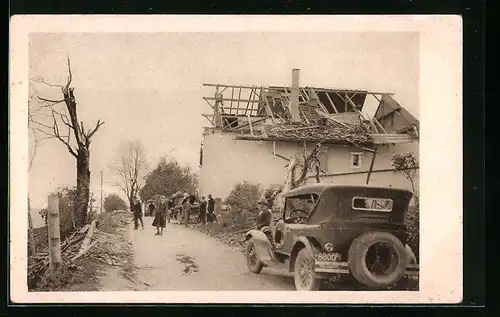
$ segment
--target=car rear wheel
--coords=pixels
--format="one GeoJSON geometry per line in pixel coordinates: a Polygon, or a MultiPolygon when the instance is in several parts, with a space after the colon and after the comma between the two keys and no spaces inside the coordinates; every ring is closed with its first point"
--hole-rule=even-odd
{"type": "Polygon", "coordinates": [[[357,281],[366,286],[373,288],[382,288],[387,287],[399,281],[405,273],[407,262],[407,257],[404,246],[398,238],[387,232],[370,232],[361,235],[353,241],[349,249],[349,255],[348,262],[351,273],[357,281]]]}
{"type": "Polygon", "coordinates": [[[320,285],[320,280],[316,276],[314,269],[315,268],[314,259],[312,253],[306,248],[304,248],[299,251],[295,262],[294,279],[296,290],[301,291],[315,291],[319,289],[320,285]]]}
{"type": "Polygon", "coordinates": [[[263,267],[263,263],[259,260],[255,250],[255,243],[252,237],[248,242],[246,246],[245,253],[246,258],[247,266],[250,272],[258,274],[259,273],[260,273],[263,267]]]}

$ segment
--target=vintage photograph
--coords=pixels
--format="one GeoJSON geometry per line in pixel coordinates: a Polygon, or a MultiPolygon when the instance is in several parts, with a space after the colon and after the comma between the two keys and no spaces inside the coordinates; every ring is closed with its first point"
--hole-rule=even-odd
{"type": "Polygon", "coordinates": [[[419,291],[419,34],[415,32],[337,32],[306,33],[224,32],[91,33],[29,33],[28,106],[29,149],[28,183],[27,278],[29,292],[119,291],[346,291],[419,291]]]}

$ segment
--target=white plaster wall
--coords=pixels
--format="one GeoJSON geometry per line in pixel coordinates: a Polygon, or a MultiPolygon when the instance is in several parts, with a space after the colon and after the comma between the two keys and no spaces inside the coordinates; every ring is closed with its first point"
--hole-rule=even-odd
{"type": "MultiPolygon", "coordinates": [[[[277,157],[273,157],[273,146],[271,142],[234,140],[234,135],[218,133],[204,133],[203,165],[199,169],[199,190],[201,195],[206,196],[211,193],[214,197],[226,198],[235,185],[243,181],[262,184],[263,189],[273,184],[282,184],[284,180],[287,161],[277,157]]],[[[355,148],[338,145],[325,145],[328,155],[326,170],[328,174],[356,172],[368,172],[372,156],[371,153],[355,148]],[[351,168],[351,152],[363,152],[362,164],[360,168],[351,168]]],[[[392,169],[391,158],[396,153],[413,152],[418,158],[418,143],[383,146],[379,148],[379,152],[376,157],[373,169],[392,169]]],[[[390,172],[373,172],[370,177],[370,185],[389,186],[397,188],[405,188],[411,190],[411,185],[401,174],[390,172]]],[[[366,184],[367,173],[358,174],[322,177],[322,181],[346,184],[366,184]]],[[[276,142],[276,153],[290,158],[298,151],[304,149],[301,145],[293,143],[282,143],[276,142]]],[[[307,147],[310,151],[315,145],[311,144],[307,147]]],[[[307,182],[315,182],[315,178],[310,178],[307,182]]]]}
{"type": "MultiPolygon", "coordinates": [[[[199,175],[199,190],[201,195],[206,196],[210,194],[216,197],[226,198],[235,185],[241,182],[245,181],[262,184],[263,188],[273,184],[279,184],[283,183],[285,174],[285,168],[287,161],[278,157],[273,158],[273,147],[272,142],[252,141],[234,140],[234,135],[226,134],[216,133],[205,133],[203,141],[203,164],[200,168],[199,175]]],[[[280,143],[276,142],[276,152],[284,156],[292,156],[299,148],[298,144],[290,143],[280,143]]]]}

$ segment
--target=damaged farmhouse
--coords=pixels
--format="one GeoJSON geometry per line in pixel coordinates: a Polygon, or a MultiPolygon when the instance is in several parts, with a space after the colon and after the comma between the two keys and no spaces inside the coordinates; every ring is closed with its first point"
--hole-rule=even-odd
{"type": "MultiPolygon", "coordinates": [[[[376,289],[393,288],[401,282],[418,279],[418,260],[408,244],[411,233],[405,221],[411,199],[418,205],[415,188],[418,165],[412,163],[411,178],[407,172],[400,176],[393,165],[398,156],[405,158],[407,153],[418,153],[418,121],[395,101],[390,93],[305,87],[299,86],[299,69],[293,69],[291,87],[254,87],[215,85],[215,96],[206,98],[214,113],[204,115],[213,124],[204,131],[200,162],[200,191],[203,196],[208,190],[220,197],[226,197],[234,186],[243,181],[254,183],[271,190],[272,194],[262,198],[264,206],[271,203],[278,218],[246,233],[246,260],[249,271],[258,274],[265,267],[272,267],[293,273],[296,290],[303,291],[318,290],[324,279],[334,283],[353,281],[363,288],[376,289]],[[370,101],[375,103],[376,108],[372,117],[364,109],[370,101]]],[[[261,209],[258,220],[267,212],[261,209]]]]}
{"type": "MultiPolygon", "coordinates": [[[[284,178],[293,178],[296,183],[322,183],[382,186],[412,190],[412,186],[404,176],[394,172],[391,162],[395,154],[413,153],[418,157],[419,122],[395,100],[392,93],[360,90],[343,90],[323,88],[303,87],[299,85],[299,70],[292,70],[292,87],[271,86],[267,87],[214,84],[204,84],[216,90],[213,96],[204,98],[213,112],[204,115],[210,123],[204,130],[200,159],[199,186],[201,196],[211,193],[216,197],[226,197],[234,186],[244,180],[253,183],[259,183],[265,188],[283,184],[284,178]],[[294,165],[304,165],[304,160],[309,165],[304,174],[295,171],[291,176],[294,165]],[[376,109],[371,117],[363,111],[368,105],[376,109]]],[[[418,169],[415,180],[418,185],[418,169]]]]}

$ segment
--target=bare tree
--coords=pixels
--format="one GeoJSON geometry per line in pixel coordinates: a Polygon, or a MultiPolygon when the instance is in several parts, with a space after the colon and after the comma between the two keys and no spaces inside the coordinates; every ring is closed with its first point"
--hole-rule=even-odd
{"type": "Polygon", "coordinates": [[[43,139],[56,139],[66,146],[67,150],[76,159],[77,175],[77,190],[75,220],[77,226],[81,226],[85,224],[87,220],[87,214],[89,199],[90,171],[90,149],[91,139],[94,135],[104,123],[98,120],[93,128],[85,130],[84,123],[78,119],[77,105],[74,93],[75,88],[71,87],[72,79],[71,63],[69,57],[67,58],[68,78],[65,85],[50,84],[41,79],[34,80],[40,83],[52,87],[60,88],[63,98],[58,100],[55,100],[37,96],[37,100],[39,107],[30,113],[29,119],[33,124],[37,133],[41,134],[43,139]],[[57,108],[56,106],[62,103],[66,105],[62,108],[57,108]]]}
{"type": "Polygon", "coordinates": [[[142,185],[147,173],[148,167],[146,160],[146,150],[140,141],[129,141],[126,143],[121,145],[120,154],[118,161],[115,166],[111,166],[117,177],[117,181],[115,182],[115,186],[121,189],[126,196],[130,205],[131,206],[142,185]]]}
{"type": "MultiPolygon", "coordinates": [[[[28,128],[32,136],[33,140],[33,144],[31,154],[29,157],[28,166],[28,173],[32,171],[33,162],[36,155],[38,146],[41,142],[32,123],[32,117],[33,119],[32,110],[32,102],[28,102],[28,128]]],[[[36,255],[36,246],[34,237],[33,224],[31,212],[31,208],[30,199],[28,193],[28,239],[29,249],[32,256],[36,255]]]]}

